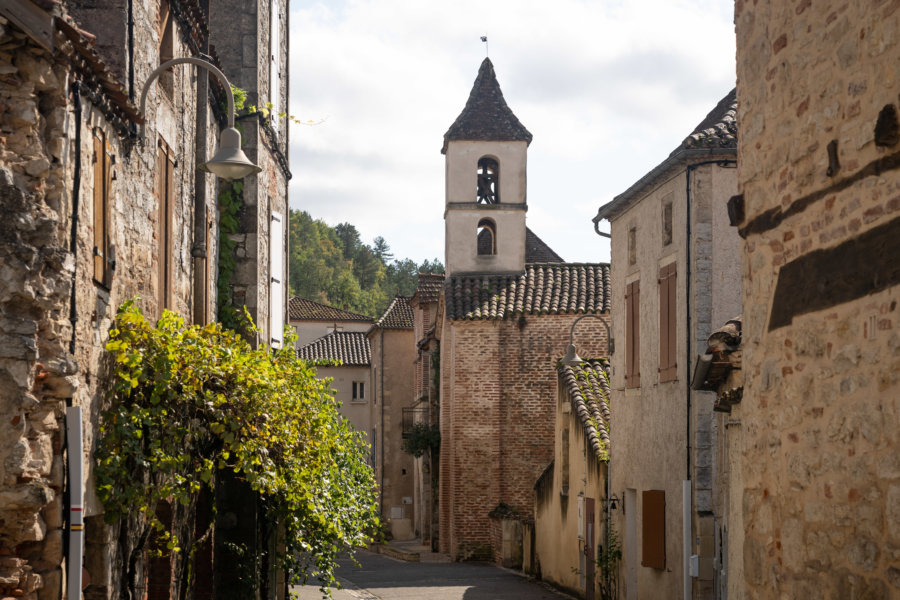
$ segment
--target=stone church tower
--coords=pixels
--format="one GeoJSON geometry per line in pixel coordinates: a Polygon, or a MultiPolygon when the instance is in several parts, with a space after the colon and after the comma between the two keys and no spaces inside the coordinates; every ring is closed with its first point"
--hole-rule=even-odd
{"type": "Polygon", "coordinates": [[[526,162],[527,152],[532,136],[508,107],[498,84],[491,61],[485,58],[464,109],[445,135],[442,151],[446,159],[445,258],[448,275],[471,273],[521,273],[525,265],[526,162]]]}
{"type": "MultiPolygon", "coordinates": [[[[439,339],[439,415],[440,427],[438,547],[456,560],[487,559],[511,567],[521,566],[524,524],[534,517],[534,484],[553,459],[557,376],[556,363],[565,351],[572,322],[584,313],[608,314],[608,265],[567,263],[526,227],[526,155],[532,136],[508,107],[496,79],[492,63],[485,58],[464,109],[444,136],[443,153],[446,157],[446,272],[435,324],[435,338],[439,339]]],[[[585,357],[606,356],[606,331],[597,319],[588,319],[579,324],[577,344],[585,357]]]]}

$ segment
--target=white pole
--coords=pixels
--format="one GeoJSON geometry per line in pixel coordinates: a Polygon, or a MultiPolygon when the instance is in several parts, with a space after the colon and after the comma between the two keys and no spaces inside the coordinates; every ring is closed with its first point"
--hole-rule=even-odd
{"type": "Polygon", "coordinates": [[[691,521],[691,480],[683,480],[682,484],[683,508],[683,572],[683,596],[684,600],[691,600],[692,596],[692,579],[690,575],[691,545],[692,530],[691,521]]]}
{"type": "Polygon", "coordinates": [[[84,529],[83,520],[83,452],[82,421],[82,410],[80,406],[67,407],[66,414],[67,439],[69,470],[70,505],[69,512],[69,549],[67,563],[67,600],[77,600],[81,598],[84,529]]]}

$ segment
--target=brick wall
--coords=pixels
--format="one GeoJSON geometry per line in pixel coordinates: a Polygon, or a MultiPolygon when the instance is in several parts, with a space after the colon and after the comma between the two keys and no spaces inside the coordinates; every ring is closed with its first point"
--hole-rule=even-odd
{"type": "Polygon", "coordinates": [[[744,400],[731,417],[741,419],[743,445],[741,490],[746,534],[729,538],[742,549],[746,598],[783,597],[886,598],[900,596],[900,437],[896,424],[900,415],[900,346],[896,240],[900,232],[900,179],[897,132],[900,13],[896,2],[848,3],[829,1],[735,3],[741,134],[739,180],[746,216],[742,223],[744,295],[744,400]]]}
{"type": "MultiPolygon", "coordinates": [[[[553,456],[554,415],[556,399],[556,364],[565,352],[572,322],[580,315],[542,315],[507,321],[444,321],[441,343],[442,386],[441,401],[440,548],[457,559],[484,558],[498,560],[501,548],[500,527],[492,528],[488,513],[502,502],[527,519],[533,516],[533,485],[553,456]]],[[[585,319],[576,327],[575,342],[582,357],[606,355],[606,329],[598,319],[585,319]]]]}

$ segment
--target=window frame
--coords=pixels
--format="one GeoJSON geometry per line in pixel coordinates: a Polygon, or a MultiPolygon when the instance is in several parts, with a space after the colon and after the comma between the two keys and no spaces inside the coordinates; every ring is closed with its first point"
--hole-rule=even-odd
{"type": "Polygon", "coordinates": [[[668,382],[677,380],[677,262],[672,262],[660,268],[658,281],[659,295],[659,363],[658,370],[660,382],[668,382]]]}
{"type": "Polygon", "coordinates": [[[173,303],[174,241],[175,202],[174,183],[174,172],[177,160],[172,150],[160,136],[157,145],[157,183],[155,191],[157,199],[157,285],[156,295],[160,317],[164,309],[171,308],[173,303]]]}

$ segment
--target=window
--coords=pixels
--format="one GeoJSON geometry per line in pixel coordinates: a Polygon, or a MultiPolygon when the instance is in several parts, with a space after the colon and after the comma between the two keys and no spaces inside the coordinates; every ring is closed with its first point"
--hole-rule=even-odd
{"type": "Polygon", "coordinates": [[[496,224],[490,219],[482,219],[478,222],[477,229],[477,254],[480,256],[489,256],[496,255],[496,224]]]}
{"type": "Polygon", "coordinates": [[[660,333],[659,348],[659,382],[672,381],[676,379],[676,323],[677,319],[676,306],[677,279],[676,272],[676,264],[673,262],[661,268],[659,274],[659,329],[660,333]]]}
{"type": "Polygon", "coordinates": [[[628,265],[636,265],[636,227],[631,227],[628,231],[628,265]]]}
{"type": "Polygon", "coordinates": [[[270,313],[269,317],[270,327],[271,347],[280,348],[283,343],[284,315],[284,256],[285,252],[284,243],[284,218],[279,212],[273,212],[271,216],[270,229],[270,291],[270,313]]]}
{"type": "Polygon", "coordinates": [[[626,386],[632,388],[640,386],[640,298],[639,279],[626,285],[626,372],[625,376],[626,386]]]}
{"type": "Polygon", "coordinates": [[[673,228],[672,201],[670,200],[663,204],[662,222],[662,245],[665,247],[672,243],[673,228]]]}
{"type": "Polygon", "coordinates": [[[157,293],[158,311],[161,316],[162,309],[172,307],[174,239],[173,241],[174,197],[174,178],[175,158],[171,150],[163,140],[159,138],[158,145],[156,197],[157,195],[157,259],[158,263],[157,278],[157,293]]]}
{"type": "MultiPolygon", "coordinates": [[[[174,42],[173,19],[169,0],[159,0],[157,20],[159,47],[158,45],[159,65],[174,58],[174,42]]],[[[158,82],[159,87],[164,91],[166,96],[171,100],[174,95],[174,70],[171,68],[160,75],[158,82]]]]}
{"type": "Polygon", "coordinates": [[[365,401],[365,382],[354,381],[352,384],[352,400],[357,401],[365,401]]]}
{"type": "Polygon", "coordinates": [[[478,161],[477,168],[477,203],[494,204],[499,203],[499,164],[495,159],[488,157],[483,157],[478,161]]]}
{"type": "Polygon", "coordinates": [[[650,490],[642,492],[642,566],[665,570],[666,565],[665,556],[665,492],[661,490],[650,490]]]}
{"type": "Polygon", "coordinates": [[[97,127],[93,135],[93,174],[94,178],[93,201],[94,246],[93,250],[94,272],[94,280],[106,288],[110,287],[114,265],[112,253],[110,222],[110,202],[113,173],[114,158],[111,154],[109,143],[103,131],[97,127]]]}

